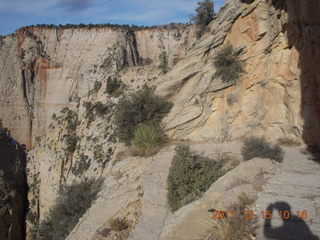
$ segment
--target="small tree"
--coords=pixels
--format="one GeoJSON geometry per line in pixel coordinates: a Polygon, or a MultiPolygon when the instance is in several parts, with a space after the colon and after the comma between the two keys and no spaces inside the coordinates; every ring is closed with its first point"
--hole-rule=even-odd
{"type": "Polygon", "coordinates": [[[195,16],[191,16],[191,21],[195,24],[197,25],[198,29],[196,32],[197,39],[198,37],[199,39],[206,30],[207,30],[207,26],[213,18],[214,14],[214,3],[210,0],[205,0],[201,2],[196,3],[198,4],[198,7],[194,10],[196,11],[196,15],[195,16]]]}
{"type": "Polygon", "coordinates": [[[242,61],[239,58],[239,52],[235,50],[233,46],[229,43],[228,43],[220,50],[214,58],[214,65],[216,69],[216,72],[215,77],[219,77],[225,82],[230,82],[234,81],[239,78],[242,73],[244,72],[243,65],[242,61]]]}
{"type": "Polygon", "coordinates": [[[47,215],[43,221],[32,229],[31,230],[31,235],[32,239],[37,240],[61,240],[65,239],[76,225],[78,221],[92,205],[102,187],[103,179],[86,179],[82,182],[78,183],[68,186],[61,188],[59,192],[59,196],[54,206],[48,211],[47,215]]]}
{"type": "Polygon", "coordinates": [[[160,55],[159,56],[160,65],[158,66],[162,69],[162,73],[165,73],[163,74],[167,73],[168,69],[168,59],[166,51],[162,51],[160,55]]]}

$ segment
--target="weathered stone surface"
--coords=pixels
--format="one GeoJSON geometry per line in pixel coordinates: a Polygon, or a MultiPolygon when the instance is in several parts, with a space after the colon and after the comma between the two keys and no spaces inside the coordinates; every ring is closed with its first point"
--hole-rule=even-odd
{"type": "Polygon", "coordinates": [[[320,220],[319,207],[320,191],[319,187],[320,177],[320,168],[319,164],[308,159],[310,156],[302,154],[299,148],[286,148],[286,152],[284,160],[280,169],[274,177],[264,186],[263,191],[258,194],[258,199],[256,203],[256,210],[259,215],[258,222],[258,240],[273,239],[272,234],[278,238],[284,238],[289,235],[292,239],[314,239],[307,234],[313,233],[312,234],[320,237],[320,220]],[[286,224],[288,228],[281,231],[281,229],[277,232],[269,228],[266,229],[267,233],[264,233],[264,229],[265,219],[262,218],[261,211],[266,211],[269,205],[275,205],[277,202],[283,208],[277,210],[272,208],[272,214],[271,224],[272,228],[279,227],[283,224],[283,218],[281,219],[278,211],[284,211],[289,210],[284,207],[289,206],[290,209],[290,219],[286,224]],[[294,220],[290,220],[295,216],[299,216],[301,221],[296,225],[294,225],[294,220]],[[305,211],[307,215],[302,217],[302,212],[305,211]],[[303,228],[305,223],[308,228],[303,228]]]}
{"type": "MultiPolygon", "coordinates": [[[[314,11],[303,5],[301,0],[294,3],[288,3],[288,12],[277,7],[265,1],[255,1],[251,4],[240,4],[236,1],[229,1],[210,25],[212,32],[204,36],[188,54],[167,76],[170,81],[162,80],[157,89],[159,94],[170,95],[175,94],[172,98],[175,104],[171,112],[164,121],[164,125],[170,135],[174,138],[183,138],[197,140],[219,139],[222,131],[227,130],[228,139],[234,139],[252,135],[262,135],[273,141],[285,136],[292,138],[303,139],[310,143],[316,144],[320,138],[310,129],[318,129],[319,123],[318,111],[316,107],[319,100],[316,92],[318,88],[318,68],[315,64],[319,52],[316,48],[306,47],[301,51],[301,46],[314,46],[318,44],[317,37],[319,24],[317,17],[312,18],[305,16],[295,15],[300,7],[304,9],[303,14],[314,11]],[[220,38],[222,46],[229,42],[238,49],[244,49],[240,57],[245,63],[245,74],[236,82],[236,86],[228,85],[220,86],[219,79],[214,78],[213,58],[220,46],[214,43],[220,38]],[[307,26],[302,27],[301,33],[290,28],[291,21],[302,18],[309,22],[314,30],[314,35],[309,31],[307,26]],[[301,65],[310,70],[313,76],[307,76],[308,80],[304,81],[301,65]],[[196,71],[198,73],[184,82],[185,77],[196,71]],[[182,86],[178,93],[176,86],[182,86]],[[229,27],[225,22],[232,23],[229,27]],[[295,45],[291,45],[294,39],[295,45]],[[315,60],[311,64],[310,59],[315,60]],[[306,57],[302,60],[301,55],[306,57]],[[225,27],[226,31],[221,30],[225,27]],[[195,101],[198,105],[194,106],[195,101]]],[[[319,4],[314,2],[315,8],[319,8],[319,4]]]]}
{"type": "Polygon", "coordinates": [[[194,239],[204,234],[206,230],[210,225],[210,221],[216,221],[211,219],[208,210],[213,208],[220,210],[227,210],[231,205],[236,203],[238,195],[242,192],[244,192],[250,196],[254,196],[261,188],[263,184],[271,175],[275,169],[275,167],[271,160],[265,159],[254,159],[249,161],[242,163],[237,167],[226,174],[215,182],[207,191],[202,198],[192,203],[185,206],[174,213],[174,215],[167,219],[166,226],[163,231],[160,239],[194,239]]]}

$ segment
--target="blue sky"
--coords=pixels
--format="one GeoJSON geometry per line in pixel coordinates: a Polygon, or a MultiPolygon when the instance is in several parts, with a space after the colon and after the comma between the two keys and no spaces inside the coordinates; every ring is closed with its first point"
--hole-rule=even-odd
{"type": "MultiPolygon", "coordinates": [[[[197,5],[198,0],[0,0],[0,35],[4,35],[9,34],[22,26],[36,24],[62,24],[71,23],[75,24],[82,23],[111,23],[116,24],[155,25],[165,24],[173,22],[188,22],[190,14],[194,14],[194,10],[197,5]]],[[[216,10],[220,8],[225,0],[214,0],[216,10]]]]}

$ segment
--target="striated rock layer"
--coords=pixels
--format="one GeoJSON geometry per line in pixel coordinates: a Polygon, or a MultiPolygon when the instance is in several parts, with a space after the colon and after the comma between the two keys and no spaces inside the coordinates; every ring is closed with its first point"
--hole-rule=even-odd
{"type": "Polygon", "coordinates": [[[254,1],[250,4],[237,1],[228,1],[214,20],[210,23],[211,33],[204,36],[201,40],[160,84],[157,90],[163,95],[174,95],[173,99],[175,106],[165,121],[166,128],[174,138],[185,138],[204,141],[211,140],[228,140],[253,135],[265,136],[274,141],[282,137],[303,139],[309,144],[319,144],[320,139],[319,132],[320,123],[319,98],[319,59],[320,54],[319,29],[320,25],[319,16],[319,1],[312,1],[307,3],[303,1],[277,1],[277,5],[270,1],[254,1]],[[240,79],[233,83],[224,83],[214,77],[215,71],[213,64],[213,59],[218,50],[229,42],[236,48],[241,50],[241,58],[244,62],[245,72],[240,79]],[[182,88],[176,93],[177,86],[182,88]]]}

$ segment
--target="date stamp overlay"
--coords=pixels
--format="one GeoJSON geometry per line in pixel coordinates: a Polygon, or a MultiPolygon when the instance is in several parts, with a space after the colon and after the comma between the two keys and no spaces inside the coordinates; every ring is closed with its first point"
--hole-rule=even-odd
{"type": "Polygon", "coordinates": [[[228,209],[209,209],[210,217],[212,219],[221,221],[225,219],[231,220],[234,219],[239,219],[239,221],[248,221],[248,225],[252,221],[256,223],[261,222],[256,226],[260,226],[261,231],[265,238],[270,238],[276,240],[320,240],[318,236],[313,233],[310,228],[310,224],[312,223],[314,214],[305,209],[301,209],[292,211],[291,207],[288,202],[280,201],[269,205],[265,210],[247,209],[236,209],[232,208],[228,209]]]}
{"type": "Polygon", "coordinates": [[[240,212],[240,214],[235,211],[234,209],[230,209],[220,210],[210,209],[209,211],[211,214],[211,219],[215,219],[236,218],[242,218],[250,220],[256,219],[260,217],[264,219],[272,219],[276,214],[281,218],[286,220],[299,218],[297,219],[303,219],[303,220],[308,218],[308,214],[307,210],[296,211],[293,215],[289,210],[285,210],[281,211],[280,209],[277,213],[274,213],[270,210],[264,210],[260,211],[254,210],[244,210],[240,212]]]}

